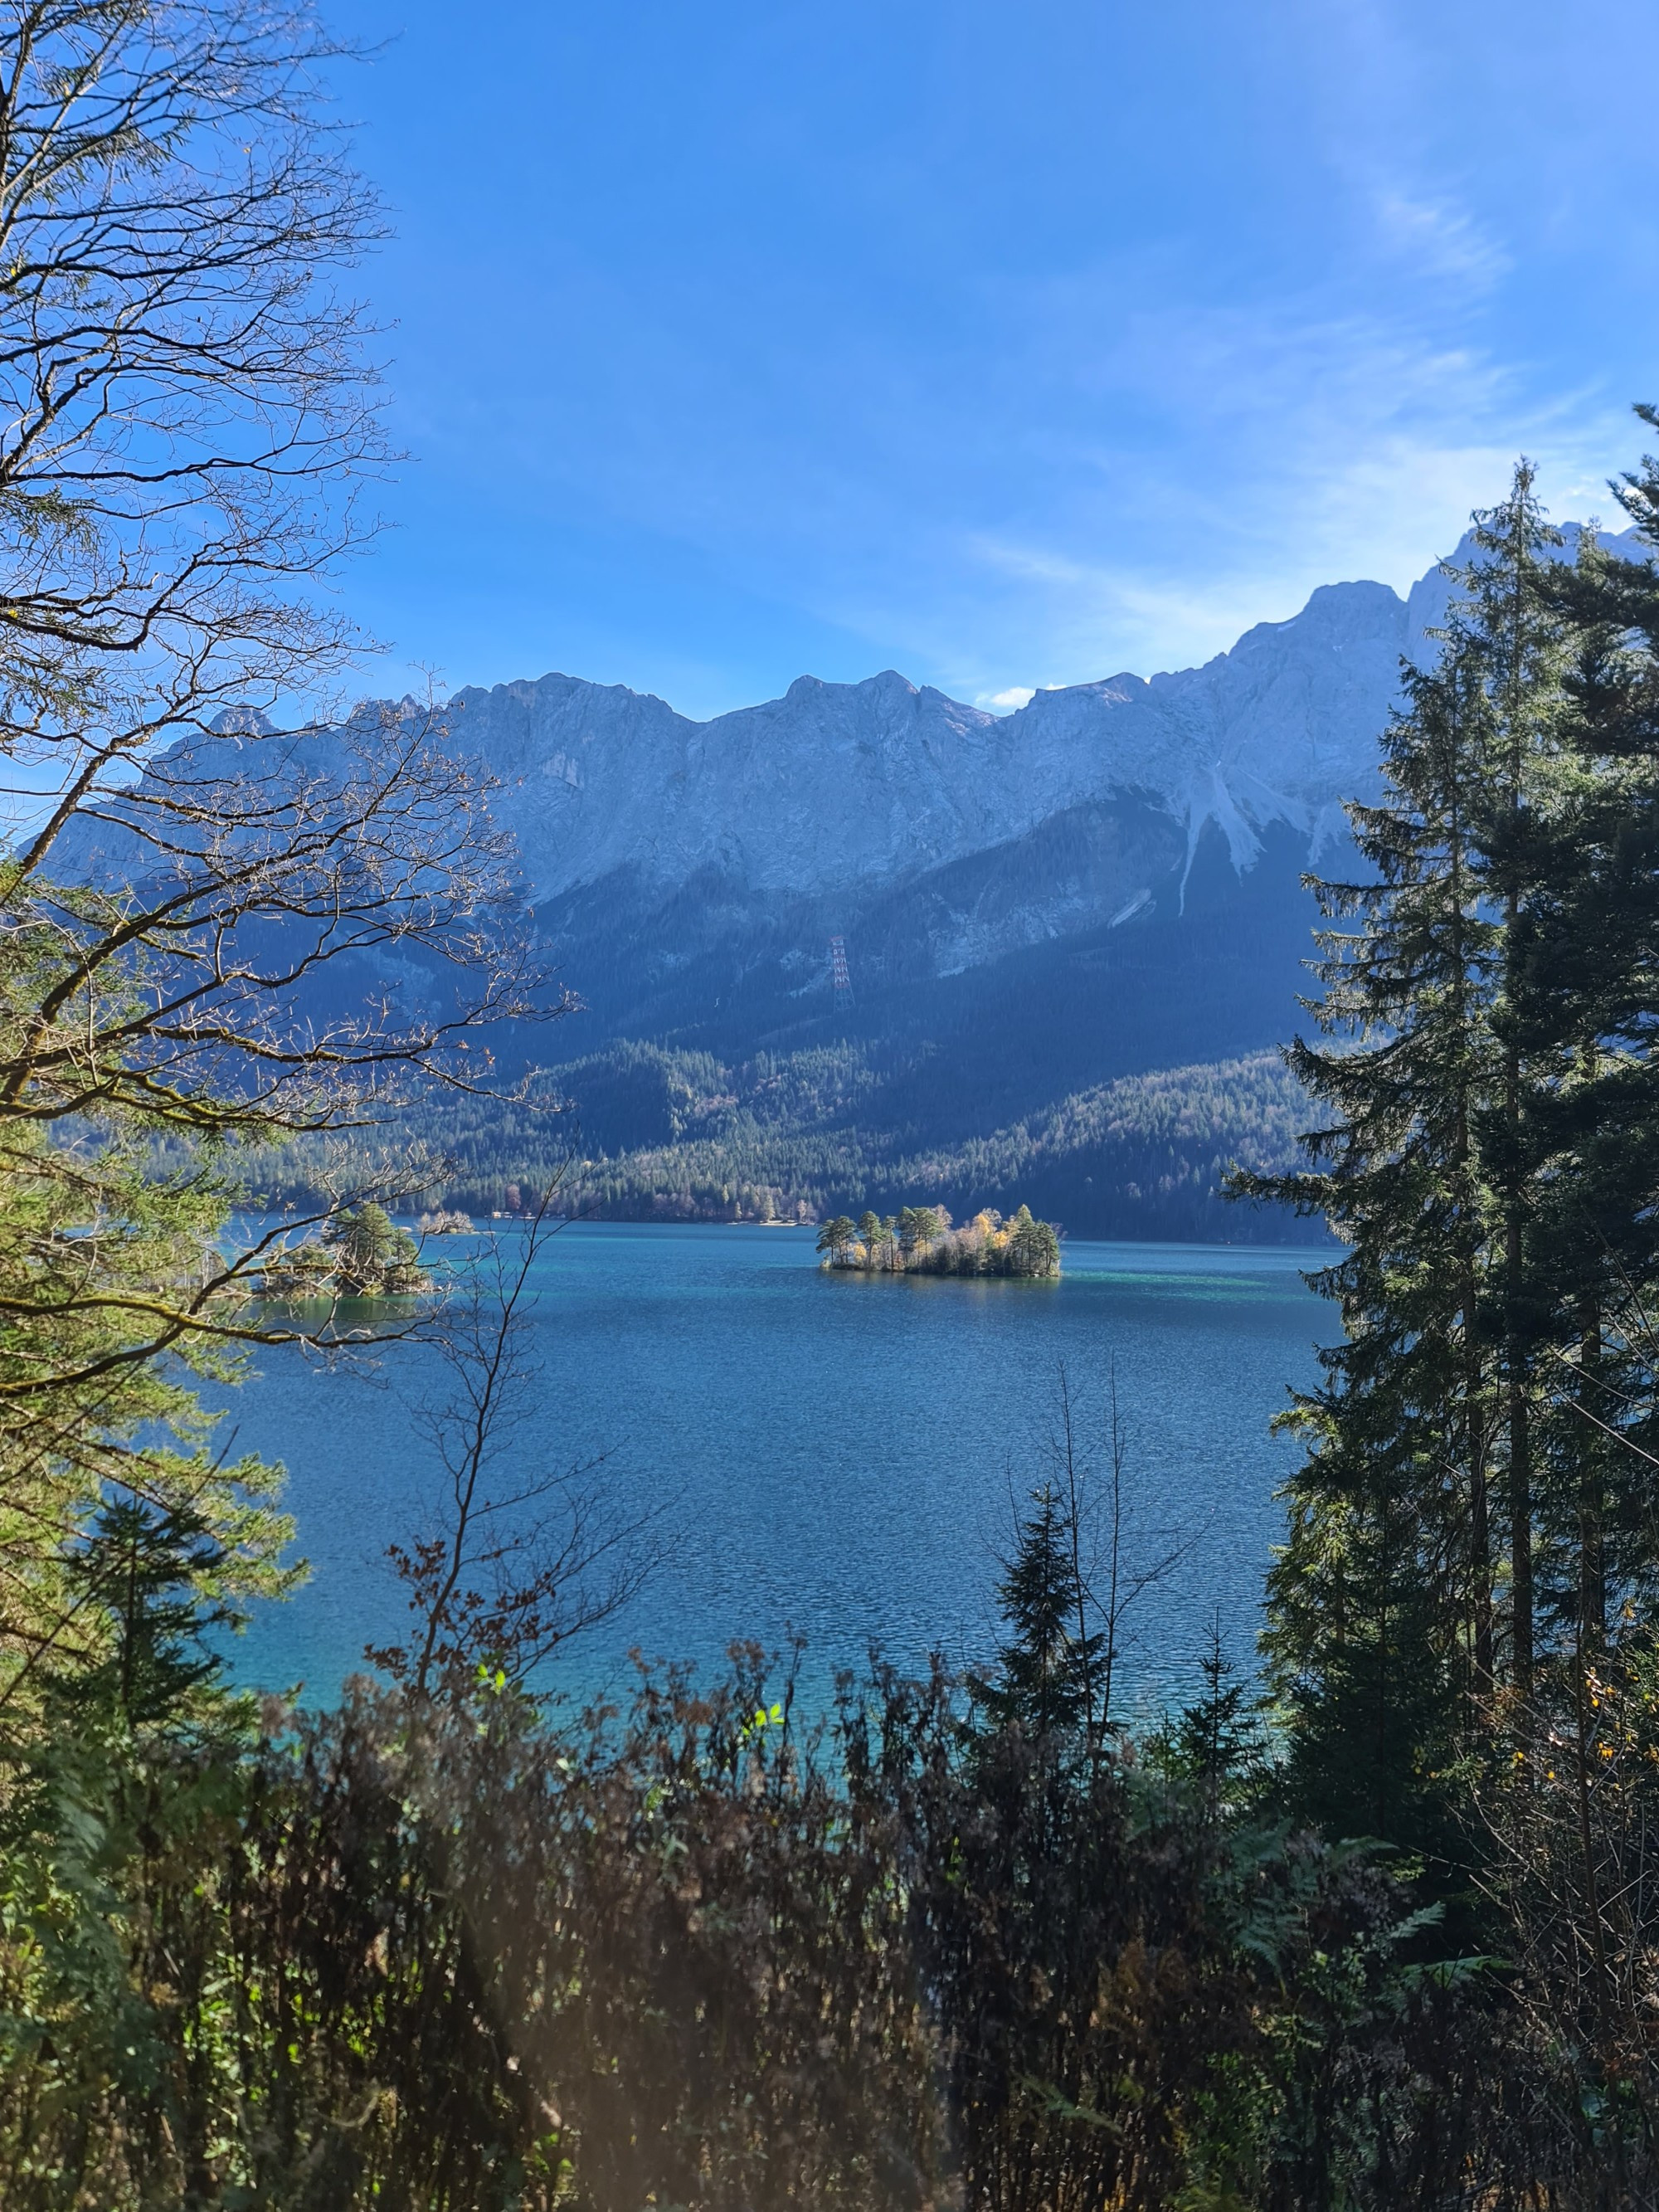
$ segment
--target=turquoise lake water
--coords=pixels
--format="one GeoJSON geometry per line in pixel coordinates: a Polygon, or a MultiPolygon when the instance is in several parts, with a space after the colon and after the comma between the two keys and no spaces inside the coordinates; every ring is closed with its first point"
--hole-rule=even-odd
{"type": "MultiPolygon", "coordinates": [[[[1114,1363],[1128,1442],[1125,1517],[1130,1559],[1181,1554],[1129,1617],[1125,1667],[1133,1698],[1162,1700],[1189,1687],[1215,1607],[1233,1653],[1251,1659],[1264,1571],[1282,1524],[1273,1493],[1296,1449],[1268,1431],[1289,1384],[1309,1382],[1332,1316],[1298,1277],[1328,1251],[1070,1243],[1058,1284],[823,1274],[808,1230],[580,1224],[561,1232],[538,1261],[532,1352],[539,1369],[511,1448],[516,1465],[562,1469],[601,1455],[623,1499],[667,1505],[672,1540],[646,1591],[565,1659],[565,1681],[582,1693],[625,1680],[629,1647],[709,1668],[734,1638],[805,1634],[811,1680],[860,1662],[872,1641],[907,1665],[938,1647],[956,1661],[983,1656],[994,1644],[996,1552],[1007,1542],[1011,1499],[1044,1479],[1058,1364],[1066,1366],[1086,1440],[1101,1457],[1105,1376],[1114,1363]]],[[[319,1368],[297,1352],[269,1351],[230,1410],[238,1446],[283,1458],[311,1578],[295,1598],[261,1610],[234,1655],[239,1675],[325,1697],[360,1663],[364,1642],[397,1637],[406,1618],[384,1547],[419,1530],[436,1494],[437,1470],[417,1413],[441,1378],[429,1349],[392,1347],[375,1374],[319,1368]]]]}

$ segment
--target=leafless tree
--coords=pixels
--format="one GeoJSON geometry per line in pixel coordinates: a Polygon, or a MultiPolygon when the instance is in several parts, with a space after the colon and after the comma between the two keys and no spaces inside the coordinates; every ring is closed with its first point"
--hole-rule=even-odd
{"type": "Polygon", "coordinates": [[[293,0],[57,0],[0,11],[0,750],[36,805],[0,877],[8,1000],[0,1044],[0,1115],[45,1121],[125,1109],[196,1133],[307,1127],[356,1115],[412,1067],[469,1085],[479,1030],[545,1007],[523,942],[521,892],[476,771],[458,762],[441,718],[415,705],[284,729],[268,718],[325,697],[359,641],[313,587],[370,526],[360,495],[385,459],[362,311],[338,284],[378,233],[376,213],[328,116],[319,72],[348,52],[293,0]],[[328,1001],[319,971],[356,969],[344,1005],[328,1001]]]}
{"type": "Polygon", "coordinates": [[[492,1092],[496,1025],[544,1018],[565,1003],[538,968],[510,846],[491,814],[489,789],[429,703],[340,712],[337,695],[362,641],[320,591],[333,568],[374,528],[370,492],[387,459],[369,327],[349,283],[380,222],[327,103],[325,75],[349,55],[296,0],[0,0],[0,761],[13,830],[0,868],[0,1648],[50,1632],[52,1565],[105,1482],[213,1492],[220,1532],[250,1527],[194,1431],[181,1460],[134,1440],[196,1418],[179,1366],[227,1376],[239,1347],[289,1335],[337,1336],[337,1316],[303,1316],[260,1303],[266,1262],[286,1237],[364,1194],[346,1175],[307,1224],[228,1242],[227,1216],[250,1188],[248,1158],[294,1133],[358,1128],[431,1084],[492,1092]]]}
{"type": "Polygon", "coordinates": [[[1188,1529],[1147,1527],[1126,1484],[1129,1457],[1129,1431],[1121,1403],[1115,1354],[1109,1354],[1102,1415],[1104,1451],[1098,1459],[1085,1443],[1081,1414],[1066,1364],[1058,1364],[1049,1452],[1070,1555],[1078,1617],[1078,1650],[1086,1656],[1097,1636],[1098,1665],[1085,1665],[1086,1728],[1091,1742],[1097,1747],[1111,1727],[1120,1662],[1131,1646],[1130,1617],[1143,1598],[1172,1576],[1195,1540],[1188,1529]]]}
{"type": "Polygon", "coordinates": [[[604,1458],[564,1468],[514,1466],[513,1443],[538,1409],[534,1388],[540,1369],[530,1348],[537,1265],[561,1226],[556,1183],[542,1193],[520,1230],[503,1231],[471,1267],[431,1334],[449,1386],[422,1410],[422,1424],[443,1474],[441,1498],[431,1528],[410,1544],[390,1546],[388,1553],[407,1589],[416,1629],[406,1645],[371,1648],[368,1656],[403,1684],[416,1702],[471,1686],[481,1668],[497,1686],[523,1684],[575,1637],[617,1614],[641,1589],[660,1559],[667,1502],[624,1505],[604,1458]]]}
{"type": "MultiPolygon", "coordinates": [[[[131,1154],[166,1139],[223,1184],[231,1147],[374,1119],[432,1081],[476,1093],[499,1080],[487,1040],[495,1024],[544,1018],[566,1003],[537,964],[509,841],[490,817],[489,788],[429,705],[359,710],[331,727],[315,714],[361,640],[316,597],[316,581],[373,526],[361,496],[386,458],[362,311],[340,285],[380,228],[325,105],[321,72],[349,53],[295,0],[43,0],[0,8],[0,749],[29,821],[0,864],[0,1166],[84,1234],[130,1212],[131,1154]],[[64,1128],[94,1130],[93,1144],[42,1141],[64,1128]]],[[[125,1280],[91,1265],[110,1245],[94,1236],[45,1325],[26,1256],[0,1256],[0,1315],[43,1339],[0,1376],[0,1397],[21,1406],[193,1341],[269,1334],[245,1296],[259,1286],[259,1250],[125,1280]],[[124,1325],[124,1341],[73,1342],[76,1316],[124,1325]]]]}
{"type": "Polygon", "coordinates": [[[311,586],[367,528],[352,487],[386,458],[359,306],[337,288],[380,229],[376,211],[328,115],[320,73],[349,50],[323,33],[301,0],[24,0],[0,9],[0,523],[3,534],[0,738],[13,760],[46,760],[58,769],[59,810],[73,811],[115,761],[229,708],[271,708],[338,670],[355,641],[348,625],[316,606],[311,586]]]}

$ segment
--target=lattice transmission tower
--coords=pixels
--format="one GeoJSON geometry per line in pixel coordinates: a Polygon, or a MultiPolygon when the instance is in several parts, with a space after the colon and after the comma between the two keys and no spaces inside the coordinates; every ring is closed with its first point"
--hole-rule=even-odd
{"type": "Polygon", "coordinates": [[[837,1011],[852,1007],[855,1003],[843,936],[837,934],[831,937],[829,947],[835,1006],[837,1011]]]}

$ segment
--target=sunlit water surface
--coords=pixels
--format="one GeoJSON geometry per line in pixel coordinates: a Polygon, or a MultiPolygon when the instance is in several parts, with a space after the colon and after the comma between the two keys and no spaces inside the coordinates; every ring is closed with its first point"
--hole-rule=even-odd
{"type": "MultiPolygon", "coordinates": [[[[959,1662],[993,1647],[997,1552],[1007,1545],[1011,1500],[1044,1479],[1059,1367],[1067,1370],[1087,1449],[1103,1463],[1104,1385],[1114,1367],[1127,1435],[1127,1555],[1132,1567],[1179,1553],[1127,1619],[1125,1669],[1131,1701],[1159,1701],[1188,1690],[1215,1612],[1233,1655],[1251,1661],[1265,1571],[1283,1519],[1273,1496],[1296,1449],[1268,1431],[1290,1384],[1310,1382],[1329,1316],[1297,1272],[1328,1255],[1275,1249],[1072,1242],[1059,1284],[826,1275],[817,1268],[811,1231],[580,1224],[556,1236],[538,1263],[532,1352],[539,1370],[511,1450],[519,1468],[562,1468],[599,1456],[626,1505],[666,1507],[662,1562],[625,1613],[593,1631],[564,1661],[564,1682],[582,1693],[625,1682],[629,1647],[713,1668],[732,1639],[806,1637],[809,1684],[862,1661],[872,1643],[908,1666],[938,1648],[959,1662]]],[[[319,1367],[297,1352],[269,1352],[231,1409],[239,1445],[282,1459],[310,1579],[288,1602],[262,1607],[234,1654],[239,1675],[326,1698],[361,1662],[364,1643],[399,1637],[408,1619],[384,1550],[430,1518],[439,1476],[417,1411],[441,1379],[430,1349],[390,1349],[375,1375],[319,1367]]],[[[481,1239],[434,1245],[453,1258],[481,1239]]]]}

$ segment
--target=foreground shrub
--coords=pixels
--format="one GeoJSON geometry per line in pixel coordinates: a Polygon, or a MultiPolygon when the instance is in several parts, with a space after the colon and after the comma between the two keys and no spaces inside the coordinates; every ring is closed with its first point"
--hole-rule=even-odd
{"type": "MultiPolygon", "coordinates": [[[[749,1650],[706,1695],[683,1675],[643,1676],[630,1711],[552,1719],[487,1668],[423,1701],[361,1683],[331,1715],[268,1717],[260,1740],[227,1704],[214,1719],[123,1720],[118,1695],[13,1789],[5,1907],[0,2163],[8,2208],[223,2206],[451,2208],[700,2206],[1273,2208],[1609,2203],[1605,2135],[1571,2063],[1486,1969],[1437,1964],[1434,1920],[1364,1853],[1264,1829],[1236,1777],[1197,1773],[1173,1736],[1153,1760],[977,1720],[941,1672],[918,1684],[878,1668],[815,1729],[749,1650]]],[[[1624,2169],[1627,2189],[1653,2179],[1638,2127],[1624,2169]]]]}

